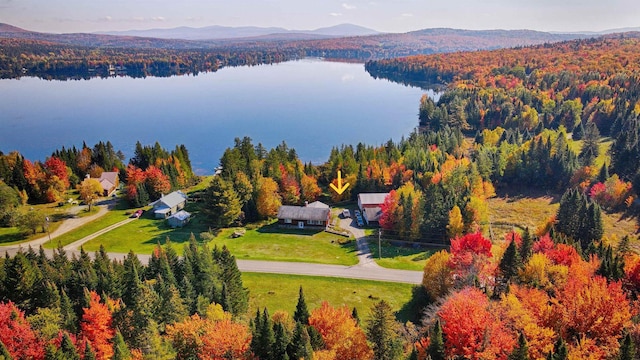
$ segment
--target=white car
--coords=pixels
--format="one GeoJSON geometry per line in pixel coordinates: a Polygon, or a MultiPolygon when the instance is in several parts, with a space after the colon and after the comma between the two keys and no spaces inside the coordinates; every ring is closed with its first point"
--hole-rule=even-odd
{"type": "Polygon", "coordinates": [[[351,216],[349,209],[344,209],[342,212],[343,218],[350,218],[351,216]]]}

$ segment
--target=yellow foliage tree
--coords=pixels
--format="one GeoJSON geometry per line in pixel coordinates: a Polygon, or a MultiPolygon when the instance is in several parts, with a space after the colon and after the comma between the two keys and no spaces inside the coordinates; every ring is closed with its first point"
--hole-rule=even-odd
{"type": "Polygon", "coordinates": [[[276,217],[279,208],[282,204],[281,197],[278,192],[278,184],[271,178],[263,177],[258,180],[258,195],[256,200],[258,213],[261,217],[265,218],[276,217]]]}
{"type": "Polygon", "coordinates": [[[447,226],[447,235],[451,238],[457,238],[463,234],[464,226],[463,220],[460,208],[456,204],[449,213],[449,223],[447,226]]]}
{"type": "Polygon", "coordinates": [[[91,207],[95,202],[99,198],[103,191],[102,186],[98,180],[94,178],[87,178],[78,185],[78,189],[80,194],[80,199],[86,203],[91,211],[91,207]]]}
{"type": "Polygon", "coordinates": [[[427,259],[424,269],[422,285],[432,299],[437,299],[443,296],[449,292],[453,286],[453,274],[450,266],[449,265],[451,254],[445,250],[441,250],[427,259]]]}

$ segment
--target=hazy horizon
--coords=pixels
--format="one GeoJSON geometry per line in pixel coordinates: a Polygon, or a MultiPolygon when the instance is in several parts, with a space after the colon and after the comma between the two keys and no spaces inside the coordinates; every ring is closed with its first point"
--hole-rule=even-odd
{"type": "Polygon", "coordinates": [[[251,0],[232,2],[217,0],[187,0],[180,2],[165,0],[144,0],[133,2],[121,0],[107,2],[92,0],[67,0],[63,2],[39,0],[0,0],[0,22],[35,31],[58,33],[140,30],[170,28],[184,26],[199,28],[209,26],[234,26],[280,27],[290,30],[311,30],[347,23],[366,27],[380,32],[399,33],[429,28],[451,28],[475,30],[503,29],[508,30],[526,29],[550,32],[598,32],[612,29],[640,27],[640,8],[634,0],[613,0],[606,2],[591,0],[550,1],[492,0],[488,2],[478,3],[472,0],[453,0],[445,2],[429,2],[414,0],[398,0],[376,1],[361,0],[339,1],[251,0]]]}

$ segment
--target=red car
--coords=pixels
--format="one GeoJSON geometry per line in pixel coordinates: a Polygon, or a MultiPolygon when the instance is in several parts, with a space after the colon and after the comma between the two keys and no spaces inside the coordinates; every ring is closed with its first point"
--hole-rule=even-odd
{"type": "Polygon", "coordinates": [[[140,209],[138,210],[131,215],[132,218],[138,218],[143,214],[144,210],[140,209]]]}

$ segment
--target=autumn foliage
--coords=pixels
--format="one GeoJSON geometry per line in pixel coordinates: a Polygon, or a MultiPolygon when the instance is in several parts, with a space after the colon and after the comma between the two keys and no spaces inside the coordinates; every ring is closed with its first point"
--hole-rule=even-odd
{"type": "Polygon", "coordinates": [[[320,333],[328,351],[335,352],[334,360],[364,359],[372,359],[373,353],[367,342],[363,329],[359,328],[351,315],[351,311],[346,307],[334,308],[324,301],[320,307],[313,311],[309,319],[309,324],[317,329],[320,333]]]}

